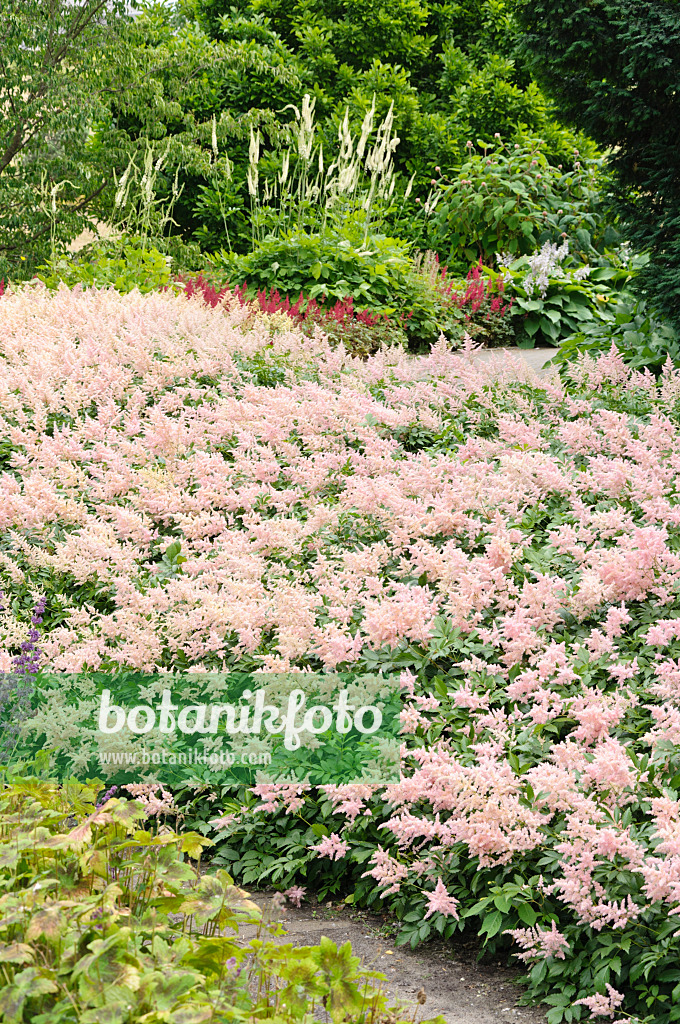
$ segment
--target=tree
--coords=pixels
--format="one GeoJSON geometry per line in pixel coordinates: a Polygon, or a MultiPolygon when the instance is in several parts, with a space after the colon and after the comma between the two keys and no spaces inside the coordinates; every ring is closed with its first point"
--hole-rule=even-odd
{"type": "MultiPolygon", "coordinates": [[[[175,172],[215,182],[225,172],[225,161],[217,160],[215,142],[223,154],[227,140],[247,138],[251,124],[268,123],[275,132],[275,117],[251,103],[249,110],[231,113],[231,91],[247,78],[268,80],[272,96],[297,95],[300,79],[281,59],[239,40],[225,42],[208,38],[199,27],[173,16],[173,4],[137,0],[133,15],[126,0],[3,0],[0,33],[0,101],[4,107],[0,138],[0,277],[28,277],[55,247],[70,242],[94,216],[107,219],[112,212],[117,185],[132,158],[141,170],[150,151],[157,166],[161,157],[160,187],[169,189],[175,172]]],[[[127,192],[131,204],[136,196],[127,192]]]]}
{"type": "Polygon", "coordinates": [[[680,64],[680,7],[677,0],[527,0],[519,12],[519,20],[526,32],[522,43],[537,79],[550,91],[561,113],[611,150],[610,160],[618,183],[616,200],[634,245],[651,253],[651,263],[639,282],[653,302],[675,325],[680,326],[680,64]]]}
{"type": "Polygon", "coordinates": [[[108,177],[89,161],[87,143],[91,125],[104,112],[101,77],[103,48],[113,46],[128,18],[123,0],[4,0],[0,28],[0,101],[4,110],[0,130],[0,276],[15,272],[22,260],[31,268],[52,239],[78,233],[88,206],[105,189],[108,177]]]}

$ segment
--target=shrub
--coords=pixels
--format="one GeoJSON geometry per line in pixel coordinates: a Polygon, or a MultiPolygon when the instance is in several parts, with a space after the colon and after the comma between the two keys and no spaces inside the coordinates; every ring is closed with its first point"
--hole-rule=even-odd
{"type": "Polygon", "coordinates": [[[251,287],[268,290],[276,288],[281,294],[296,297],[302,291],[314,300],[343,300],[351,297],[356,303],[369,308],[392,313],[396,311],[395,302],[406,290],[410,267],[407,242],[373,234],[365,247],[360,238],[344,237],[333,230],[320,234],[292,231],[280,236],[269,236],[248,254],[240,256],[222,251],[210,258],[210,264],[221,271],[233,284],[242,285],[246,280],[251,287]]]}
{"type": "Polygon", "coordinates": [[[649,312],[645,302],[628,296],[619,301],[614,310],[614,318],[606,321],[595,320],[581,324],[579,329],[561,343],[559,350],[551,362],[560,366],[563,373],[569,375],[573,368],[570,364],[581,356],[587,355],[593,358],[607,354],[614,347],[626,364],[637,370],[659,375],[669,359],[677,365],[680,361],[680,336],[669,323],[661,321],[649,312]]]}
{"type": "Polygon", "coordinates": [[[62,282],[71,288],[77,284],[87,287],[112,287],[124,294],[136,288],[143,293],[169,287],[172,280],[171,259],[154,248],[142,248],[134,244],[125,244],[120,255],[99,254],[91,257],[81,255],[77,258],[57,256],[47,262],[38,276],[48,287],[54,289],[62,282]]]}
{"type": "Polygon", "coordinates": [[[486,265],[490,265],[496,253],[506,251],[514,255],[528,254],[546,240],[556,240],[564,230],[580,238],[580,244],[588,251],[592,246],[592,237],[599,230],[598,209],[600,203],[597,185],[597,166],[593,161],[585,169],[577,165],[572,172],[549,165],[538,140],[531,140],[525,145],[476,141],[482,152],[475,152],[472,142],[468,141],[469,157],[452,180],[442,176],[435,182],[429,201],[430,208],[434,208],[430,220],[430,244],[455,271],[480,259],[486,265]]]}
{"type": "Polygon", "coordinates": [[[354,231],[349,223],[343,232],[328,229],[322,233],[290,232],[280,237],[270,236],[243,257],[222,251],[210,258],[212,267],[224,273],[232,284],[243,285],[246,281],[252,291],[274,290],[295,302],[302,292],[306,297],[323,302],[352,300],[354,305],[375,313],[385,314],[403,327],[411,347],[428,346],[439,334],[435,308],[412,273],[408,242],[373,233],[364,245],[360,223],[354,231]]]}
{"type": "Polygon", "coordinates": [[[564,237],[560,245],[546,241],[538,252],[514,260],[509,256],[499,258],[504,266],[503,272],[507,294],[513,297],[512,312],[517,322],[516,326],[519,347],[532,347],[537,344],[557,345],[572,334],[596,325],[605,331],[615,323],[620,293],[634,275],[635,267],[625,266],[612,254],[615,265],[606,258],[592,264],[581,262],[570,257],[568,238],[564,237]]]}

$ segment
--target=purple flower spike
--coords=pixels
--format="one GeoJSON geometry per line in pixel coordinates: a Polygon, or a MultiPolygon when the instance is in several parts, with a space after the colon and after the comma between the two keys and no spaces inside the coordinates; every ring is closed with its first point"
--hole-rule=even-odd
{"type": "Polygon", "coordinates": [[[108,790],[103,794],[102,798],[98,804],[97,802],[96,808],[97,810],[104,806],[108,800],[114,796],[118,789],[118,785],[114,785],[108,790]]]}
{"type": "Polygon", "coordinates": [[[41,633],[35,627],[43,622],[43,615],[46,605],[46,600],[44,596],[39,599],[34,607],[31,619],[32,627],[29,632],[28,637],[21,645],[22,653],[13,659],[13,670],[22,675],[35,676],[39,670],[43,651],[36,645],[41,633]]]}

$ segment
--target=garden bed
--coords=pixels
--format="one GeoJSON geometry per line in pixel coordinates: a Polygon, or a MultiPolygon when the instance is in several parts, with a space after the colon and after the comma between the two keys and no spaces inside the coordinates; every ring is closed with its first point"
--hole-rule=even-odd
{"type": "MultiPolygon", "coordinates": [[[[10,669],[38,597],[46,599],[41,648],[52,669],[367,670],[400,679],[406,697],[404,779],[393,786],[307,792],[296,786],[247,792],[214,777],[190,778],[175,796],[187,824],[214,842],[211,861],[247,884],[297,885],[395,915],[403,944],[477,932],[495,957],[519,952],[527,964],[531,996],[548,1001],[550,1024],[617,1012],[660,1024],[680,1018],[677,919],[680,896],[679,738],[680,544],[677,486],[679,373],[669,363],[658,378],[630,370],[617,354],[580,361],[560,378],[540,379],[511,361],[481,364],[449,351],[444,341],[417,359],[396,348],[360,360],[238,305],[213,309],[179,295],[26,289],[1,300],[0,567],[6,607],[1,668],[10,669]]],[[[56,697],[31,720],[47,748],[69,749],[69,710],[56,697]]]]}

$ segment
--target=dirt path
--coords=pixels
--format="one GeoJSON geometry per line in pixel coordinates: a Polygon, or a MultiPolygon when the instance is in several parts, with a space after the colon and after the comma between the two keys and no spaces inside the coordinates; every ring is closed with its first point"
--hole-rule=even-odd
{"type": "Polygon", "coordinates": [[[273,893],[252,893],[251,897],[260,905],[265,915],[282,921],[288,934],[278,940],[299,946],[317,943],[325,935],[339,945],[349,940],[355,955],[361,958],[363,966],[384,973],[387,979],[385,986],[393,1003],[404,1007],[404,1018],[418,1021],[441,1015],[448,1024],[498,1024],[503,1021],[524,1024],[545,1024],[545,1013],[539,1008],[518,1007],[516,1003],[522,991],[512,982],[517,973],[498,964],[479,964],[476,960],[476,948],[463,944],[430,943],[415,950],[395,945],[389,926],[380,917],[351,909],[342,904],[331,906],[306,903],[299,909],[288,905],[282,910],[272,903],[273,893]],[[426,1004],[417,1006],[416,995],[423,988],[426,994],[426,1004]]]}

